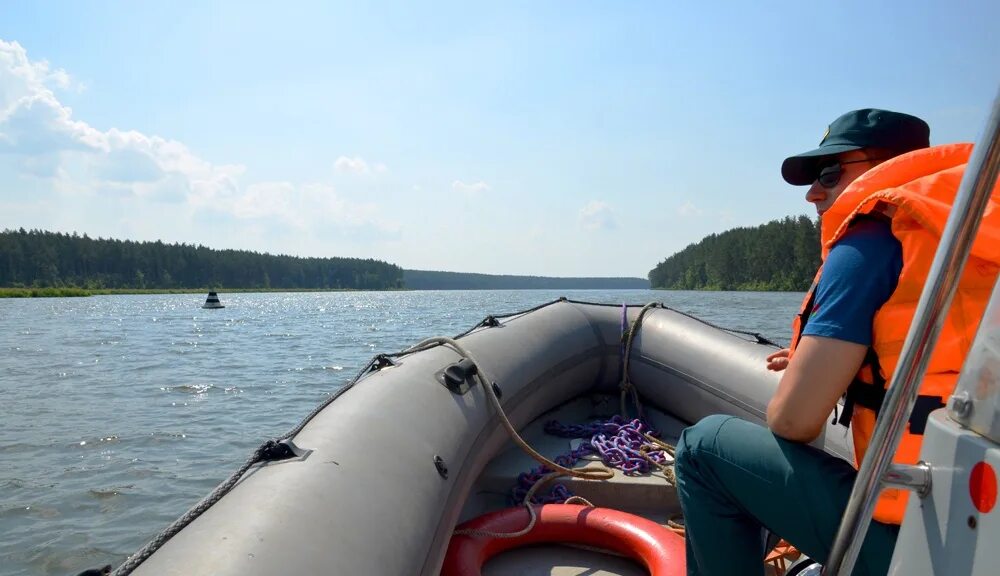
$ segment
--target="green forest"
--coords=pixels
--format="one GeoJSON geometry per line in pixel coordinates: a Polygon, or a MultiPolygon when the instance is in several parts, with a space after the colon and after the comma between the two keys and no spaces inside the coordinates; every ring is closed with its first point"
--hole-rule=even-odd
{"type": "Polygon", "coordinates": [[[717,234],[713,234],[667,258],[650,271],[649,280],[652,288],[694,290],[728,290],[803,291],[807,290],[820,264],[820,234],[819,223],[805,216],[777,219],[761,226],[736,228],[717,234]]]}
{"type": "Polygon", "coordinates": [[[0,296],[77,296],[120,291],[178,291],[212,288],[232,290],[366,290],[411,289],[449,290],[501,289],[648,288],[648,280],[641,278],[564,278],[405,270],[393,264],[369,259],[335,258],[304,258],[231,250],[216,250],[201,246],[93,238],[84,235],[20,229],[0,232],[0,296]]]}
{"type": "Polygon", "coordinates": [[[265,254],[239,250],[215,250],[203,246],[114,240],[36,230],[27,231],[23,229],[0,231],[0,287],[20,288],[41,287],[70,287],[95,290],[106,289],[168,289],[228,287],[271,289],[353,289],[370,290],[403,288],[403,270],[395,265],[370,259],[338,258],[306,258],[265,254]]]}
{"type": "Polygon", "coordinates": [[[0,231],[0,288],[30,290],[26,295],[84,295],[104,290],[147,290],[162,291],[211,288],[274,290],[498,289],[645,288],[696,290],[806,290],[819,264],[819,225],[807,216],[779,219],[757,227],[738,228],[709,236],[664,260],[648,273],[648,281],[641,278],[562,278],[406,270],[396,265],[371,259],[341,258],[306,258],[238,250],[215,250],[199,245],[92,238],[84,235],[22,229],[0,231]]]}

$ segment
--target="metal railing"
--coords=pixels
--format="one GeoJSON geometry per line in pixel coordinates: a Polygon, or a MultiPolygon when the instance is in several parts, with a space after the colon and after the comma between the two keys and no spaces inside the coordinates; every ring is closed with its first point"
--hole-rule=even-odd
{"type": "MultiPolygon", "coordinates": [[[[914,320],[908,333],[870,444],[858,474],[823,574],[841,576],[850,576],[866,535],[880,491],[886,486],[886,476],[918,394],[919,386],[952,300],[983,214],[1000,171],[1000,92],[998,92],[986,127],[974,149],[961,183],[916,310],[914,320]]],[[[916,467],[893,465],[892,470],[896,479],[911,473],[911,477],[930,477],[916,467]]],[[[912,483],[895,481],[891,485],[928,489],[929,485],[918,486],[912,483]]]]}

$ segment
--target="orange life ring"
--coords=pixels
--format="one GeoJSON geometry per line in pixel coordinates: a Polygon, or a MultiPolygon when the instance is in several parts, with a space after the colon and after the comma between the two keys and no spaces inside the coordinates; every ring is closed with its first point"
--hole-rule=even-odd
{"type": "MultiPolygon", "coordinates": [[[[685,544],[682,537],[661,525],[641,517],[612,509],[596,508],[570,504],[547,504],[536,509],[537,521],[531,530],[523,536],[511,538],[496,538],[466,535],[454,535],[451,539],[440,576],[480,576],[483,564],[496,554],[514,548],[530,544],[563,542],[584,544],[620,553],[644,564],[652,576],[682,576],[686,573],[685,544]]],[[[527,526],[530,519],[527,509],[523,506],[489,513],[462,524],[459,529],[482,530],[501,533],[513,533],[527,526]]]]}

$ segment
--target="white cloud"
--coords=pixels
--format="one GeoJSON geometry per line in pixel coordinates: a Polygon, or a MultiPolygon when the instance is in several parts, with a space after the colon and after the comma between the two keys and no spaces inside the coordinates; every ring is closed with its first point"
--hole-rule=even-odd
{"type": "Polygon", "coordinates": [[[682,216],[697,216],[702,214],[703,210],[699,208],[690,201],[686,201],[686,202],[677,208],[677,213],[682,216]]]}
{"type": "MultiPolygon", "coordinates": [[[[355,204],[338,196],[330,185],[283,182],[241,183],[246,170],[242,165],[213,163],[196,155],[182,142],[128,130],[99,130],[73,116],[73,111],[59,101],[53,89],[73,88],[73,80],[64,70],[52,70],[46,61],[32,61],[20,43],[0,41],[0,172],[31,180],[30,188],[58,193],[62,210],[56,215],[46,199],[36,198],[30,212],[37,215],[54,214],[45,221],[85,231],[97,219],[111,220],[109,214],[122,211],[126,200],[131,214],[120,216],[118,234],[144,230],[170,230],[179,237],[212,236],[211,225],[243,226],[247,236],[263,224],[304,232],[305,238],[329,233],[332,225],[355,231],[363,228],[397,234],[395,224],[384,220],[375,204],[355,204]],[[145,227],[136,220],[138,214],[146,215],[145,227]],[[86,207],[74,211],[69,206],[86,207]]],[[[337,169],[364,173],[388,171],[384,164],[369,165],[363,159],[340,157],[335,164],[337,169]]],[[[29,210],[7,181],[0,188],[0,216],[16,207],[29,210]]]]}
{"type": "Polygon", "coordinates": [[[337,172],[358,174],[383,173],[388,171],[387,165],[381,163],[375,163],[371,165],[359,156],[349,157],[340,155],[334,163],[334,167],[337,172]]]}
{"type": "Polygon", "coordinates": [[[344,156],[339,156],[334,164],[335,170],[339,172],[348,172],[362,174],[367,174],[370,170],[368,164],[361,158],[357,156],[351,158],[344,156]]]}
{"type": "Polygon", "coordinates": [[[71,178],[81,184],[89,183],[91,189],[98,190],[110,183],[116,188],[131,186],[134,193],[141,195],[153,189],[152,183],[159,183],[159,189],[175,186],[178,193],[212,193],[209,184],[223,180],[224,176],[243,172],[241,167],[217,166],[196,157],[181,143],[133,131],[97,130],[85,122],[74,119],[70,108],[60,102],[48,85],[67,86],[69,76],[63,71],[50,72],[48,63],[31,61],[23,47],[17,43],[0,41],[0,152],[17,156],[17,163],[27,168],[23,172],[38,177],[56,177],[71,178]]]}
{"type": "Polygon", "coordinates": [[[602,201],[592,201],[579,209],[579,222],[584,229],[592,231],[613,229],[617,227],[614,211],[609,205],[602,201]]]}
{"type": "Polygon", "coordinates": [[[59,88],[66,90],[73,88],[74,84],[72,79],[66,71],[62,69],[58,69],[53,71],[48,75],[48,79],[59,88]]]}
{"type": "Polygon", "coordinates": [[[95,163],[99,170],[99,174],[102,179],[117,182],[151,182],[156,181],[163,177],[164,173],[154,155],[145,150],[134,147],[122,147],[110,151],[101,157],[100,161],[95,163]]]}
{"type": "Polygon", "coordinates": [[[455,180],[452,184],[452,190],[469,195],[475,195],[490,190],[491,188],[488,184],[483,181],[479,181],[474,183],[466,183],[460,180],[455,180]]]}
{"type": "Polygon", "coordinates": [[[0,120],[4,117],[14,103],[23,98],[48,91],[48,85],[53,84],[57,87],[63,88],[68,87],[71,83],[70,77],[65,71],[60,69],[51,72],[48,61],[29,61],[26,52],[17,42],[6,42],[0,39],[0,120]]]}
{"type": "Polygon", "coordinates": [[[263,182],[247,186],[246,191],[233,201],[231,208],[234,215],[239,218],[248,219],[276,216],[287,220],[294,217],[292,204],[295,191],[295,186],[287,182],[263,182]]]}

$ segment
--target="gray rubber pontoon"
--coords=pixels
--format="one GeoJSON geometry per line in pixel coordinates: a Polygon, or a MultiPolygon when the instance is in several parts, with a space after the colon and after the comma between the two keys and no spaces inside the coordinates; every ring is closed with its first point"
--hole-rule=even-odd
{"type": "MultiPolygon", "coordinates": [[[[387,362],[373,362],[372,369],[337,394],[290,438],[296,448],[293,458],[251,465],[231,490],[146,557],[150,549],[141,550],[117,572],[176,576],[273,574],[432,575],[439,572],[455,523],[479,512],[475,496],[481,492],[492,462],[513,446],[481,386],[474,384],[463,392],[450,390],[439,378],[444,369],[460,360],[459,354],[447,346],[437,346],[387,362]]],[[[499,391],[503,408],[516,428],[523,431],[547,413],[595,395],[609,394],[617,408],[622,346],[622,307],[561,301],[498,322],[492,317],[459,339],[499,391]]],[[[761,423],[779,376],[765,369],[765,357],[776,349],[669,309],[655,308],[646,312],[631,347],[629,374],[645,405],[685,426],[711,413],[728,413],[761,423]]],[[[842,429],[819,440],[829,452],[850,459],[849,443],[842,429]]],[[[640,308],[628,308],[629,321],[635,321],[640,308]]]]}

